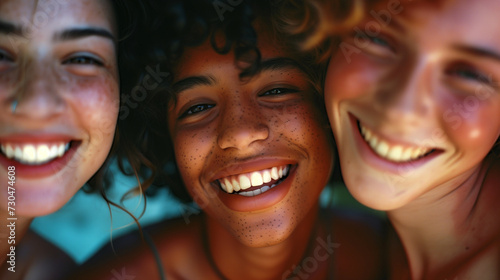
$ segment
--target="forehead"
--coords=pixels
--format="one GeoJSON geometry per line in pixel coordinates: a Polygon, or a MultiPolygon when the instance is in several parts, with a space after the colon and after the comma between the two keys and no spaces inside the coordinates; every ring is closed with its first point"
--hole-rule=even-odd
{"type": "Polygon", "coordinates": [[[433,1],[427,0],[421,0],[402,4],[402,12],[396,16],[397,20],[411,28],[424,30],[430,34],[435,33],[441,33],[447,37],[462,37],[467,40],[473,40],[477,38],[488,39],[496,37],[500,34],[500,29],[497,28],[498,24],[498,13],[500,10],[500,1],[496,0],[437,0],[433,1]]]}
{"type": "Polygon", "coordinates": [[[0,19],[24,27],[24,32],[28,32],[38,31],[35,33],[41,33],[45,30],[49,30],[53,27],[67,27],[73,25],[89,25],[109,28],[110,29],[115,29],[113,12],[110,0],[0,0],[0,19]]]}

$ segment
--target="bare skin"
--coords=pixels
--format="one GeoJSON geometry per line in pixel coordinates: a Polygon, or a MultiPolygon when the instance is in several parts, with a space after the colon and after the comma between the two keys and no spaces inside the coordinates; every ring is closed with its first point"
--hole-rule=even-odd
{"type": "MultiPolygon", "coordinates": [[[[176,103],[170,102],[168,114],[168,126],[175,150],[177,163],[186,188],[204,213],[189,217],[188,224],[184,218],[163,222],[151,235],[158,251],[162,266],[168,279],[312,279],[328,279],[332,274],[339,279],[377,279],[382,269],[382,234],[366,220],[328,213],[318,207],[319,195],[329,179],[333,162],[333,143],[325,115],[317,109],[320,105],[310,87],[307,77],[295,63],[283,56],[285,52],[274,44],[265,32],[260,32],[259,48],[265,68],[248,81],[241,81],[232,53],[221,55],[213,51],[209,43],[186,50],[178,64],[173,89],[180,88],[176,95],[176,103]],[[264,173],[273,168],[287,166],[280,180],[273,179],[277,185],[266,190],[264,180],[255,179],[253,173],[264,173]],[[241,196],[235,186],[245,185],[241,177],[251,173],[253,187],[265,191],[252,196],[241,196]]],[[[143,247],[124,253],[109,263],[103,263],[99,257],[91,262],[100,264],[95,270],[83,269],[87,274],[100,279],[109,279],[116,271],[148,279],[158,279],[158,268],[149,248],[143,247]]]]}
{"type": "MultiPolygon", "coordinates": [[[[5,260],[12,251],[18,252],[10,246],[18,246],[34,217],[50,214],[61,208],[91,177],[106,159],[112,144],[118,113],[119,96],[115,38],[118,34],[110,2],[94,0],[72,1],[4,0],[0,4],[0,129],[0,178],[2,185],[0,212],[2,223],[0,230],[0,261],[5,265],[5,260]],[[15,224],[13,232],[7,225],[15,224]]],[[[22,273],[8,275],[10,277],[22,277],[22,273]]]]}
{"type": "MultiPolygon", "coordinates": [[[[386,211],[397,233],[392,240],[393,279],[500,279],[500,224],[495,214],[499,212],[500,159],[490,152],[500,136],[500,93],[498,85],[500,80],[500,32],[489,24],[500,7],[498,1],[456,1],[422,1],[404,4],[392,11],[390,23],[383,25],[373,17],[369,17],[358,26],[362,33],[377,24],[382,28],[364,39],[359,32],[345,37],[340,49],[330,60],[325,87],[325,102],[339,150],[343,177],[350,192],[362,203],[375,209],[386,211]]],[[[383,3],[374,12],[389,11],[387,3],[383,3]]]]}

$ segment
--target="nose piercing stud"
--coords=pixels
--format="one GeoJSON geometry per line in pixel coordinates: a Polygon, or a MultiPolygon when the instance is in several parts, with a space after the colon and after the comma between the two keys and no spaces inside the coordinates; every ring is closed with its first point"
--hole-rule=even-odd
{"type": "Polygon", "coordinates": [[[12,114],[13,113],[15,113],[18,103],[18,101],[16,100],[14,100],[11,105],[12,114]]]}

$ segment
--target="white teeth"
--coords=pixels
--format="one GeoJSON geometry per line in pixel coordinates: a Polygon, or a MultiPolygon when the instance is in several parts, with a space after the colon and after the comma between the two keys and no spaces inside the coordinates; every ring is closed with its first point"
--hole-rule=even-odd
{"type": "Polygon", "coordinates": [[[232,184],[234,191],[239,191],[241,190],[238,180],[237,181],[234,177],[231,182],[232,182],[232,184]]]}
{"type": "Polygon", "coordinates": [[[253,191],[241,192],[236,193],[239,195],[250,197],[258,195],[263,193],[267,191],[276,186],[276,184],[271,185],[273,186],[265,186],[259,189],[253,191]]]}
{"type": "Polygon", "coordinates": [[[263,183],[267,183],[271,181],[272,180],[271,175],[271,174],[270,170],[266,170],[262,172],[262,175],[263,183]]]}
{"type": "Polygon", "coordinates": [[[273,167],[272,169],[271,167],[271,178],[274,180],[278,180],[280,178],[278,173],[278,169],[277,167],[273,167]]]}
{"type": "Polygon", "coordinates": [[[388,158],[392,160],[396,161],[402,158],[402,152],[403,150],[401,146],[396,146],[392,147],[387,155],[388,158]]]}
{"type": "Polygon", "coordinates": [[[36,159],[36,150],[34,145],[26,145],[23,150],[23,160],[25,160],[29,163],[34,163],[36,159]]]}
{"type": "Polygon", "coordinates": [[[1,144],[1,149],[7,158],[16,160],[23,164],[36,165],[40,165],[48,162],[58,157],[62,157],[69,148],[70,143],[62,143],[57,144],[13,144],[9,143],[1,144]]]}
{"type": "Polygon", "coordinates": [[[224,191],[229,193],[225,184],[221,181],[220,182],[221,187],[224,191]]]}
{"type": "Polygon", "coordinates": [[[232,193],[233,191],[233,187],[231,183],[230,183],[228,179],[225,179],[224,182],[226,186],[226,190],[228,193],[232,193]]]}
{"type": "Polygon", "coordinates": [[[272,188],[275,184],[271,186],[264,185],[274,180],[278,180],[288,175],[289,169],[288,165],[277,167],[272,167],[272,168],[259,171],[255,171],[250,173],[235,175],[223,178],[218,180],[223,190],[228,193],[239,192],[237,193],[246,196],[252,196],[260,194],[272,188]],[[258,190],[243,192],[252,187],[258,187],[263,186],[256,192],[258,190]]]}
{"type": "Polygon", "coordinates": [[[251,176],[251,180],[252,186],[259,186],[263,184],[263,179],[260,173],[258,172],[253,172],[251,176]]]}
{"type": "Polygon", "coordinates": [[[247,189],[251,187],[251,183],[249,178],[245,175],[239,175],[238,177],[240,185],[240,189],[243,190],[247,189]]]}
{"type": "MultiPolygon", "coordinates": [[[[11,145],[7,145],[7,146],[4,152],[5,152],[5,153],[8,158],[12,158],[15,154],[15,152],[11,145]]],[[[3,148],[2,150],[4,150],[3,148]]]]}
{"type": "Polygon", "coordinates": [[[420,147],[403,147],[399,145],[392,146],[388,143],[380,139],[371,131],[368,128],[364,127],[360,124],[360,130],[362,135],[365,140],[376,154],[382,157],[391,161],[398,162],[405,162],[418,159],[420,157],[428,153],[431,149],[420,147]]]}
{"type": "Polygon", "coordinates": [[[40,145],[36,150],[36,159],[39,161],[46,161],[50,156],[50,151],[48,146],[46,145],[40,145]]]}

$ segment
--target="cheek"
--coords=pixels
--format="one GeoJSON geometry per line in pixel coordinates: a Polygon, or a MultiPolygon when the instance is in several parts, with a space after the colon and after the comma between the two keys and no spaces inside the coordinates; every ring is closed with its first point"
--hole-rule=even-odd
{"type": "Polygon", "coordinates": [[[175,131],[175,130],[171,132],[177,165],[182,177],[188,189],[191,181],[197,181],[203,169],[207,157],[211,155],[213,146],[211,135],[211,125],[203,129],[189,130],[190,129],[175,131]]]}
{"type": "Polygon", "coordinates": [[[83,124],[84,128],[89,131],[91,143],[98,144],[104,142],[111,145],[116,127],[119,105],[119,91],[116,79],[102,79],[97,79],[79,80],[69,83],[68,89],[69,95],[72,95],[72,100],[74,101],[73,108],[77,108],[79,121],[83,124]]]}
{"type": "Polygon", "coordinates": [[[349,63],[347,63],[345,59],[341,54],[337,54],[330,60],[325,81],[325,100],[327,108],[342,100],[355,98],[372,91],[377,81],[379,71],[376,71],[375,67],[362,55],[353,55],[349,63]]]}
{"type": "Polygon", "coordinates": [[[486,152],[490,150],[499,136],[500,132],[500,97],[496,96],[486,100],[482,100],[477,96],[471,96],[458,100],[454,100],[453,102],[449,102],[443,114],[445,126],[445,130],[452,140],[458,147],[456,148],[468,151],[480,149],[484,149],[486,152]]]}

